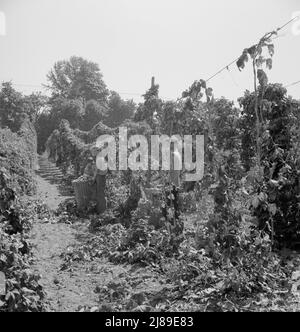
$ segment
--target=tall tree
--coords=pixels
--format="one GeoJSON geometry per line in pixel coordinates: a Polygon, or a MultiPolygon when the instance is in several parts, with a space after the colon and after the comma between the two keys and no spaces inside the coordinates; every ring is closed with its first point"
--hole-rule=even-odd
{"type": "Polygon", "coordinates": [[[101,121],[103,122],[105,117],[107,114],[107,108],[94,100],[91,100],[86,104],[85,109],[85,113],[82,120],[80,125],[80,129],[87,131],[91,130],[93,127],[101,121]]]}
{"type": "Polygon", "coordinates": [[[52,104],[52,116],[57,119],[58,123],[57,124],[63,119],[68,120],[72,128],[79,128],[81,122],[85,112],[84,105],[82,101],[83,100],[77,99],[72,100],[60,97],[54,100],[52,104]]]}
{"type": "Polygon", "coordinates": [[[124,121],[132,118],[134,114],[136,107],[135,103],[131,100],[127,101],[123,100],[117,92],[113,91],[112,91],[109,97],[108,106],[108,110],[107,117],[104,122],[110,127],[117,127],[121,125],[124,121]]]}
{"type": "Polygon", "coordinates": [[[37,115],[42,107],[45,105],[46,98],[40,94],[33,94],[29,96],[25,96],[21,93],[15,90],[10,82],[5,82],[7,83],[3,83],[0,92],[0,127],[9,127],[11,130],[16,131],[18,130],[21,124],[25,114],[26,114],[31,122],[35,122],[37,115]]]}
{"type": "Polygon", "coordinates": [[[47,76],[48,82],[48,87],[52,93],[52,98],[61,97],[69,99],[81,99],[85,102],[90,100],[94,100],[100,103],[105,103],[109,94],[107,87],[103,80],[103,76],[99,68],[98,64],[89,61],[80,57],[73,56],[69,60],[65,60],[57,62],[47,76]]]}
{"type": "Polygon", "coordinates": [[[14,130],[15,123],[21,113],[28,112],[27,108],[24,104],[24,100],[22,94],[13,89],[11,82],[7,82],[2,84],[2,88],[0,92],[0,123],[2,127],[8,127],[14,130]]]}

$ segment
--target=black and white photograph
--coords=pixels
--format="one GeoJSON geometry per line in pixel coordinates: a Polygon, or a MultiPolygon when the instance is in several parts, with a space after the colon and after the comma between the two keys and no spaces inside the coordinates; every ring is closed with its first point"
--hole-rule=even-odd
{"type": "Polygon", "coordinates": [[[0,0],[0,313],[38,312],[51,313],[60,312],[99,313],[99,327],[126,329],[199,328],[199,314],[223,312],[300,312],[300,0],[0,0]]]}

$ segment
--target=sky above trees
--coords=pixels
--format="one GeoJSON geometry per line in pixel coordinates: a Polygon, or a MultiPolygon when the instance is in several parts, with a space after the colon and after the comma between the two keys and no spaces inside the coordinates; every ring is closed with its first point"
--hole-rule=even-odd
{"type": "MultiPolygon", "coordinates": [[[[299,0],[253,0],[249,1],[231,0],[212,0],[208,1],[196,0],[28,0],[0,0],[0,11],[6,15],[6,36],[0,36],[0,81],[13,80],[18,90],[27,93],[38,90],[40,85],[46,83],[46,76],[56,61],[67,59],[72,55],[81,56],[99,64],[108,88],[121,93],[121,97],[141,101],[139,96],[149,88],[151,76],[155,76],[160,88],[160,96],[165,99],[175,99],[196,79],[206,79],[240,55],[244,49],[255,43],[266,32],[280,26],[291,19],[293,13],[300,10],[299,0]]],[[[275,42],[274,68],[269,74],[270,82],[279,82],[285,85],[300,80],[300,35],[296,36],[289,25],[275,42]]],[[[229,71],[225,71],[211,82],[217,97],[223,96],[235,100],[242,95],[244,90],[252,89],[251,66],[240,73],[235,65],[229,71]]],[[[300,84],[289,89],[289,93],[300,99],[300,84]]]]}

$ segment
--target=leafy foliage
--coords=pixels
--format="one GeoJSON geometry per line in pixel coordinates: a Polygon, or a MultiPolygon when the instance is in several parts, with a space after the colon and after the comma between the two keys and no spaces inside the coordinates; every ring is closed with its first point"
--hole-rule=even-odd
{"type": "Polygon", "coordinates": [[[7,83],[2,83],[0,94],[0,127],[6,127],[10,128],[13,132],[17,132],[20,128],[25,118],[29,119],[33,123],[37,116],[37,114],[44,105],[44,98],[39,94],[33,94],[30,96],[24,96],[19,92],[15,90],[10,82],[5,82],[7,83]]]}
{"type": "Polygon", "coordinates": [[[49,157],[56,162],[57,166],[60,166],[66,173],[72,166],[74,169],[74,173],[77,177],[83,174],[84,169],[87,163],[87,158],[91,156],[91,149],[94,144],[93,144],[100,135],[111,134],[112,130],[101,123],[98,124],[88,132],[84,132],[79,130],[72,130],[68,121],[66,120],[62,120],[57,130],[55,130],[49,138],[46,145],[49,157]]]}
{"type": "Polygon", "coordinates": [[[62,97],[71,100],[78,99],[82,99],[86,101],[93,100],[101,103],[106,101],[108,95],[108,91],[104,82],[98,65],[92,62],[90,62],[80,57],[73,56],[68,60],[58,61],[48,75],[49,89],[51,90],[53,98],[62,97]]]}
{"type": "Polygon", "coordinates": [[[159,93],[159,85],[154,85],[147,91],[143,97],[144,97],[144,103],[141,103],[138,108],[134,116],[134,121],[137,122],[145,122],[153,129],[157,124],[157,114],[159,114],[163,103],[161,99],[160,99],[158,95],[159,93]]]}
{"type": "Polygon", "coordinates": [[[123,100],[117,92],[112,91],[109,97],[108,104],[108,108],[105,120],[103,122],[108,126],[112,128],[114,128],[118,127],[123,124],[125,120],[127,120],[131,119],[134,115],[134,114],[136,107],[135,103],[132,101],[127,101],[123,100]]]}
{"type": "Polygon", "coordinates": [[[31,205],[27,203],[17,202],[17,207],[11,209],[7,218],[2,216],[2,223],[0,223],[0,270],[5,274],[6,280],[6,291],[4,295],[0,297],[0,312],[40,312],[45,310],[44,300],[45,296],[43,289],[39,282],[41,277],[32,271],[30,267],[32,260],[30,253],[30,245],[26,238],[31,226],[33,218],[35,214],[35,203],[31,205]],[[16,224],[22,226],[16,228],[16,224]]]}
{"type": "MultiPolygon", "coordinates": [[[[280,84],[269,84],[267,75],[263,68],[272,69],[275,50],[271,39],[276,35],[276,30],[263,36],[256,45],[246,48],[236,64],[241,71],[251,59],[254,72],[254,93],[247,91],[240,101],[240,109],[224,98],[215,99],[212,90],[204,80],[195,81],[179,100],[164,102],[159,97],[159,85],[153,85],[144,96],[144,100],[133,115],[134,103],[123,101],[117,93],[112,92],[108,100],[103,86],[101,99],[99,85],[89,84],[100,77],[97,68],[81,59],[72,58],[69,62],[58,63],[48,77],[52,83],[52,113],[56,128],[50,137],[47,144],[49,155],[67,172],[71,170],[75,176],[80,176],[97,137],[102,134],[118,135],[117,130],[106,127],[100,120],[112,127],[122,124],[128,127],[129,135],[142,134],[149,138],[151,134],[205,135],[206,154],[205,167],[205,179],[191,188],[199,188],[180,195],[174,188],[161,189],[165,179],[162,174],[157,174],[156,182],[152,182],[153,174],[125,172],[121,175],[110,174],[108,193],[109,209],[101,216],[90,216],[90,230],[95,233],[87,243],[66,253],[63,269],[68,269],[73,262],[107,259],[114,264],[133,264],[139,267],[150,266],[169,280],[170,288],[163,293],[169,300],[154,303],[138,296],[127,301],[132,287],[126,288],[126,283],[113,282],[107,289],[98,291],[106,299],[123,301],[119,309],[149,311],[179,309],[178,300],[184,303],[183,308],[202,310],[221,311],[253,310],[261,297],[268,303],[281,297],[276,292],[289,294],[287,279],[291,277],[291,270],[286,259],[274,250],[287,247],[298,248],[300,235],[299,222],[300,213],[299,178],[300,159],[299,130],[300,126],[299,103],[286,96],[286,91],[280,84]],[[213,196],[213,205],[208,210],[213,212],[204,216],[199,209],[201,195],[199,191],[213,196]],[[189,218],[190,211],[198,217],[197,232],[188,222],[184,223],[183,217],[189,218]],[[158,204],[146,195],[154,188],[162,192],[158,204]]],[[[60,221],[67,222],[83,216],[77,215],[75,203],[71,201],[59,208],[60,221]]],[[[103,305],[91,311],[101,311],[103,305]]]]}
{"type": "Polygon", "coordinates": [[[95,125],[102,121],[102,123],[107,113],[107,109],[97,102],[93,100],[89,100],[91,101],[88,101],[85,107],[85,111],[80,124],[79,123],[79,128],[83,130],[88,131],[92,129],[95,125]]]}
{"type": "Polygon", "coordinates": [[[268,121],[263,138],[262,155],[263,177],[262,182],[257,185],[258,195],[254,198],[253,203],[254,214],[259,220],[260,227],[268,232],[272,237],[273,244],[280,247],[291,247],[298,246],[300,233],[298,222],[300,213],[299,180],[299,163],[300,159],[299,151],[293,144],[291,136],[294,125],[299,129],[299,125],[293,115],[294,109],[292,101],[287,99],[282,92],[279,99],[278,86],[270,86],[266,96],[275,99],[272,103],[265,99],[264,102],[269,106],[267,115],[268,121]]]}
{"type": "Polygon", "coordinates": [[[44,305],[43,300],[45,295],[41,286],[39,283],[40,277],[30,270],[31,259],[30,252],[30,245],[27,239],[29,230],[31,229],[33,219],[36,215],[37,211],[36,203],[20,200],[24,195],[34,193],[35,189],[35,184],[33,178],[33,171],[36,161],[36,150],[37,146],[35,130],[32,123],[28,119],[26,115],[24,119],[21,112],[21,116],[14,121],[23,120],[18,126],[19,130],[17,134],[8,129],[0,129],[0,244],[0,271],[5,274],[6,282],[5,294],[0,296],[0,312],[39,312],[44,310],[44,305]]]}
{"type": "Polygon", "coordinates": [[[0,210],[3,212],[8,206],[9,201],[14,199],[17,195],[34,193],[35,189],[35,184],[32,176],[35,158],[34,148],[36,147],[35,141],[35,137],[31,136],[32,132],[28,133],[25,141],[24,137],[25,133],[23,133],[23,137],[17,134],[13,133],[8,129],[0,129],[0,181],[1,185],[0,196],[0,210]],[[32,146],[26,143],[26,140],[30,141],[32,146]]]}

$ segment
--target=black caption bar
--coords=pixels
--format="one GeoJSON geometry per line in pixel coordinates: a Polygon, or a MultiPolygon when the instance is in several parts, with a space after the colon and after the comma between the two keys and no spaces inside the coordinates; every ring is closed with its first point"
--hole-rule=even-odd
{"type": "Polygon", "coordinates": [[[200,318],[198,314],[192,313],[191,314],[187,313],[101,313],[100,315],[103,328],[107,329],[112,328],[124,328],[129,329],[134,331],[140,329],[154,329],[168,328],[172,329],[177,328],[183,329],[181,328],[190,329],[200,327],[200,318]]]}

